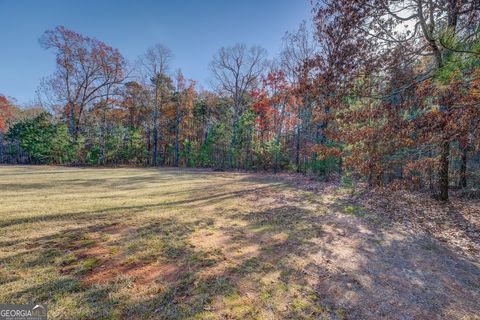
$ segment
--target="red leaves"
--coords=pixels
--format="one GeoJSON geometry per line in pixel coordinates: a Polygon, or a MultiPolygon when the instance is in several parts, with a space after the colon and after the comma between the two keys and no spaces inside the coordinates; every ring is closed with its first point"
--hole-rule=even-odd
{"type": "Polygon", "coordinates": [[[83,73],[93,72],[93,70],[100,71],[113,77],[123,78],[123,67],[125,63],[124,59],[119,51],[94,38],[88,37],[67,29],[61,25],[52,30],[47,30],[40,40],[41,44],[47,49],[52,49],[56,50],[56,61],[59,66],[71,71],[77,70],[83,73]]]}
{"type": "Polygon", "coordinates": [[[257,115],[257,122],[259,129],[263,132],[262,137],[268,138],[284,130],[291,130],[295,121],[295,109],[297,102],[293,89],[287,81],[283,71],[270,72],[262,81],[262,88],[251,93],[252,97],[255,101],[252,105],[252,108],[257,115]]]}
{"type": "Polygon", "coordinates": [[[0,95],[0,133],[4,133],[6,131],[7,125],[6,120],[6,116],[5,112],[7,111],[8,102],[6,98],[4,96],[0,95]]]}
{"type": "Polygon", "coordinates": [[[329,157],[334,157],[339,158],[342,154],[342,152],[340,148],[336,147],[330,147],[323,145],[319,144],[312,147],[312,151],[316,153],[317,153],[317,157],[319,160],[323,160],[329,157]]]}
{"type": "Polygon", "coordinates": [[[270,128],[272,120],[273,120],[273,113],[276,112],[272,107],[270,103],[270,100],[265,96],[267,95],[263,95],[258,101],[254,103],[252,107],[254,111],[257,115],[257,122],[260,130],[267,130],[270,128]]]}
{"type": "Polygon", "coordinates": [[[75,133],[79,128],[82,116],[86,108],[93,108],[113,94],[124,80],[124,68],[126,63],[119,51],[94,38],[91,38],[67,29],[61,25],[52,30],[47,30],[39,41],[45,49],[54,49],[56,56],[57,70],[46,82],[47,89],[53,92],[57,100],[58,105],[64,105],[66,114],[69,119],[70,132],[75,133]]]}
{"type": "Polygon", "coordinates": [[[0,133],[5,133],[7,130],[8,120],[11,118],[12,114],[12,107],[10,103],[6,97],[0,94],[0,133]]]}

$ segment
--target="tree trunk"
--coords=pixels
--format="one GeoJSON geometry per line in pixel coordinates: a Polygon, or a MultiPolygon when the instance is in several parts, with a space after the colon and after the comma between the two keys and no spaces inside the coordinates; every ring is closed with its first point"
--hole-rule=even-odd
{"type": "Polygon", "coordinates": [[[439,178],[439,200],[448,201],[449,176],[449,164],[450,146],[450,142],[445,137],[441,145],[440,163],[439,178]]]}
{"type": "Polygon", "coordinates": [[[237,118],[235,118],[233,122],[233,126],[231,143],[230,146],[227,157],[228,165],[228,169],[233,169],[234,163],[233,155],[235,146],[236,148],[237,122],[237,118]]]}
{"type": "Polygon", "coordinates": [[[295,158],[296,170],[298,173],[301,172],[300,167],[300,130],[300,125],[298,125],[297,128],[296,146],[296,153],[295,158]]]}
{"type": "Polygon", "coordinates": [[[245,158],[244,169],[247,171],[249,168],[250,149],[251,140],[251,136],[250,132],[247,131],[246,137],[245,150],[245,158]]]}
{"type": "Polygon", "coordinates": [[[72,137],[76,138],[75,125],[75,120],[74,105],[70,103],[69,118],[69,131],[72,136],[72,137]]]}
{"type": "Polygon", "coordinates": [[[467,186],[467,148],[465,147],[463,148],[462,148],[460,173],[460,175],[458,187],[461,188],[466,188],[467,186]]]}
{"type": "Polygon", "coordinates": [[[151,133],[149,128],[147,128],[146,131],[146,144],[147,154],[146,165],[152,164],[151,163],[151,136],[150,138],[151,133]]]}
{"type": "Polygon", "coordinates": [[[101,165],[105,165],[106,163],[106,106],[104,106],[103,111],[102,118],[101,137],[101,154],[100,163],[101,165]]]}
{"type": "Polygon", "coordinates": [[[179,134],[180,128],[179,130],[180,122],[179,107],[177,103],[176,113],[175,128],[175,158],[174,163],[175,167],[178,167],[179,161],[179,134]]]}
{"type": "Polygon", "coordinates": [[[155,124],[153,131],[153,150],[152,161],[152,165],[155,166],[157,165],[157,157],[158,139],[158,130],[155,124]]]}
{"type": "Polygon", "coordinates": [[[152,118],[153,116],[153,136],[152,165],[155,166],[157,165],[158,141],[158,107],[159,103],[158,102],[159,98],[158,96],[159,92],[159,88],[158,77],[157,77],[155,85],[155,103],[152,118]]]}

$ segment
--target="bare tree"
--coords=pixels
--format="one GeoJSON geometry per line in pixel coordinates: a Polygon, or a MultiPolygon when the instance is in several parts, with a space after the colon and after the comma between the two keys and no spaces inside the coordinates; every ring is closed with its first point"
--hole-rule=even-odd
{"type": "Polygon", "coordinates": [[[304,66],[313,56],[316,52],[317,46],[314,36],[309,30],[306,21],[302,21],[297,30],[293,32],[287,32],[283,38],[283,47],[280,56],[280,63],[282,68],[291,82],[295,82],[299,80],[304,66]]]}
{"type": "Polygon", "coordinates": [[[258,46],[253,46],[249,48],[243,44],[237,44],[230,47],[224,47],[220,48],[211,61],[210,68],[214,78],[216,87],[219,92],[228,95],[233,101],[234,121],[242,114],[245,108],[245,99],[246,95],[257,83],[257,81],[266,68],[266,58],[267,54],[266,50],[258,46]]]}
{"type": "Polygon", "coordinates": [[[161,44],[157,44],[152,47],[148,48],[145,54],[140,57],[140,63],[146,73],[147,76],[153,77],[158,74],[164,74],[168,72],[173,55],[169,48],[161,44]]]}
{"type": "Polygon", "coordinates": [[[243,44],[237,44],[230,47],[222,47],[214,56],[210,65],[210,69],[213,75],[217,91],[221,94],[228,96],[232,102],[233,115],[231,123],[233,130],[230,152],[228,154],[228,161],[229,167],[232,167],[233,149],[235,147],[237,139],[237,122],[246,109],[248,104],[246,100],[248,92],[256,86],[260,77],[266,69],[267,65],[266,58],[267,54],[266,50],[258,46],[253,46],[249,48],[243,44]]]}
{"type": "Polygon", "coordinates": [[[76,138],[79,128],[81,118],[87,106],[109,95],[113,87],[120,84],[124,81],[125,60],[117,50],[96,39],[84,36],[60,26],[52,30],[46,31],[39,41],[45,49],[54,49],[56,56],[57,69],[53,75],[45,80],[43,88],[53,93],[56,103],[62,106],[69,120],[69,131],[76,138]]]}
{"type": "Polygon", "coordinates": [[[170,49],[161,44],[156,44],[156,45],[148,49],[144,55],[140,57],[139,62],[142,75],[147,78],[147,83],[150,83],[153,87],[153,110],[152,114],[153,130],[153,144],[152,165],[158,165],[158,144],[159,137],[158,137],[161,112],[163,108],[164,98],[162,87],[165,86],[166,75],[169,69],[173,55],[170,49]]]}
{"type": "MultiPolygon", "coordinates": [[[[283,38],[283,47],[280,56],[280,65],[290,83],[300,91],[301,83],[305,77],[304,73],[306,69],[305,67],[309,60],[313,58],[317,48],[317,43],[313,35],[309,30],[306,21],[302,21],[297,30],[293,32],[287,32],[283,38]]],[[[295,150],[295,163],[297,167],[297,171],[301,171],[300,164],[300,152],[303,139],[311,121],[310,113],[311,101],[307,89],[298,94],[302,94],[302,106],[299,105],[297,115],[298,119],[296,127],[295,150]]]]}

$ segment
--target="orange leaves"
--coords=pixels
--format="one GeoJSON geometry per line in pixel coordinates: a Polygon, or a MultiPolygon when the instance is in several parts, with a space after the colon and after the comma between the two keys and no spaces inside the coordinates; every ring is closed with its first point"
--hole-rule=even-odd
{"type": "Polygon", "coordinates": [[[473,77],[470,94],[475,97],[480,98],[480,67],[477,67],[474,72],[473,75],[474,75],[473,77]]]}
{"type": "Polygon", "coordinates": [[[275,72],[271,72],[262,80],[263,87],[259,90],[254,90],[251,94],[255,101],[252,105],[253,110],[257,116],[256,120],[259,128],[262,132],[269,131],[273,134],[286,130],[290,130],[293,128],[295,107],[296,102],[298,101],[293,93],[293,90],[288,83],[283,71],[279,71],[275,72]]]}
{"type": "Polygon", "coordinates": [[[270,127],[273,120],[273,113],[276,112],[273,108],[270,103],[270,100],[265,96],[263,96],[259,101],[255,102],[252,106],[254,111],[257,115],[257,122],[259,126],[260,130],[268,130],[270,127]]]}
{"type": "Polygon", "coordinates": [[[425,157],[427,158],[417,159],[414,161],[409,161],[403,168],[403,176],[406,178],[411,180],[414,184],[420,182],[420,178],[423,178],[423,180],[427,180],[428,176],[432,170],[436,170],[438,167],[438,159],[429,157],[425,157]]]}
{"type": "Polygon", "coordinates": [[[12,118],[13,114],[14,108],[11,104],[6,97],[0,94],[0,133],[5,133],[7,130],[9,120],[12,118]]]}
{"type": "Polygon", "coordinates": [[[4,116],[0,114],[0,133],[5,133],[6,131],[6,122],[4,116]]]}
{"type": "Polygon", "coordinates": [[[410,148],[415,146],[415,142],[409,137],[405,138],[402,139],[403,145],[404,146],[410,148]]]}
{"type": "Polygon", "coordinates": [[[348,129],[341,132],[341,138],[347,142],[353,144],[357,143],[361,141],[370,140],[374,140],[377,135],[381,135],[374,128],[365,126],[361,126],[363,127],[353,127],[348,129]]]}
{"type": "Polygon", "coordinates": [[[321,160],[323,160],[329,157],[335,157],[337,158],[341,156],[342,152],[340,148],[336,147],[329,147],[325,145],[319,144],[312,146],[312,151],[316,153],[317,153],[317,158],[321,160]]]}
{"type": "Polygon", "coordinates": [[[286,80],[285,73],[282,71],[278,71],[274,72],[269,72],[265,79],[263,81],[264,84],[264,88],[270,88],[272,91],[277,92],[284,92],[290,90],[290,89],[289,85],[286,80]]]}
{"type": "Polygon", "coordinates": [[[76,125],[70,128],[72,132],[79,127],[81,117],[85,108],[92,107],[101,102],[105,96],[112,95],[124,80],[124,68],[126,63],[119,51],[94,38],[91,38],[67,29],[61,25],[52,30],[47,30],[39,41],[45,49],[53,49],[56,55],[57,71],[47,80],[48,89],[53,91],[61,103],[69,108],[75,107],[76,114],[67,111],[71,116],[75,116],[76,125]]]}

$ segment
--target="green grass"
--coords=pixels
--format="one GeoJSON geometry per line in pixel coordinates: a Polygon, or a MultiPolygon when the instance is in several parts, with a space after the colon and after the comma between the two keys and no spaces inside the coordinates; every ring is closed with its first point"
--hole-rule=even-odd
{"type": "Polygon", "coordinates": [[[306,252],[312,240],[321,234],[322,226],[313,219],[326,213],[317,201],[319,197],[312,193],[293,189],[279,180],[242,174],[150,169],[119,169],[10,166],[0,168],[0,286],[0,301],[7,303],[48,303],[51,319],[125,319],[136,318],[185,319],[267,319],[277,317],[315,318],[325,310],[319,301],[303,293],[311,289],[302,278],[302,264],[291,257],[308,259],[306,252]],[[309,208],[302,207],[300,200],[309,208]]]}
{"type": "Polygon", "coordinates": [[[75,168],[40,166],[0,166],[0,303],[47,303],[50,319],[330,319],[415,317],[423,319],[446,318],[471,318],[478,313],[478,300],[467,290],[478,291],[477,281],[480,270],[477,264],[458,257],[440,242],[388,223],[382,216],[352,200],[347,191],[334,185],[322,191],[313,192],[280,176],[188,170],[141,168],[75,168]],[[459,291],[444,288],[467,288],[459,291]],[[371,307],[382,304],[381,309],[371,307]]]}

